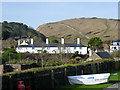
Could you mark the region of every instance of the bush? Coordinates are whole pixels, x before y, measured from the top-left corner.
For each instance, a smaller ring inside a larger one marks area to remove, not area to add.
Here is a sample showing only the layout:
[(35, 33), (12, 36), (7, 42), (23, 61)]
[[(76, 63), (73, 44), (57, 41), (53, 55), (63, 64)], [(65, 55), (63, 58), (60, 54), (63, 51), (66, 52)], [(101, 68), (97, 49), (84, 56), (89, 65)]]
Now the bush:
[(51, 42), (49, 43), (59, 43), (58, 40), (54, 39), (49, 41)]
[(11, 59), (16, 58), (17, 58), (15, 49), (11, 48), (6, 48), (3, 50), (5, 50), (3, 54), (2, 52), (2, 61), (3, 65), (4, 63), (9, 61), (9, 54)]

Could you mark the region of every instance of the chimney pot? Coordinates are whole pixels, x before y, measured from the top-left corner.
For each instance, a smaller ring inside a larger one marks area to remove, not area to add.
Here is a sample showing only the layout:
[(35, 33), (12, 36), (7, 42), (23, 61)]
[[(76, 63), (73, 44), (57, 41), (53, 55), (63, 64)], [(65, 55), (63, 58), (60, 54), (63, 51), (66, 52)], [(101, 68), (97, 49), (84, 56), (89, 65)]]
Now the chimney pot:
[(111, 45), (113, 41), (111, 39), (110, 43)]
[(77, 44), (80, 44), (81, 42), (80, 38), (78, 36), (77, 40)]
[(49, 40), (50, 39), (46, 38), (46, 44), (49, 44)]
[(61, 40), (61, 44), (64, 44), (64, 38), (62, 36)]
[(20, 39), (18, 39), (18, 46), (20, 46)]
[(89, 56), (89, 57), (92, 56), (92, 52), (93, 53), (91, 48), (90, 47)]
[(31, 38), (31, 44), (33, 44), (33, 38)]

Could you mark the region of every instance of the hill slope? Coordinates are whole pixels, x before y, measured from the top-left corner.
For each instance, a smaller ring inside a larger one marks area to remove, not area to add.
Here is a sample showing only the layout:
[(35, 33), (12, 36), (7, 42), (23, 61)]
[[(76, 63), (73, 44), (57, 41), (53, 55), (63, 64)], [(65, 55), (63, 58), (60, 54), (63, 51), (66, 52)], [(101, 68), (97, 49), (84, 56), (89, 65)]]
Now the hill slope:
[(76, 19), (71, 19), (57, 22), (44, 24), (45, 25), (41, 25), (37, 28), (37, 32), (38, 30), (39, 32), (44, 34), (45, 36), (50, 37), (50, 39), (56, 38), (57, 39), (61, 38), (59, 37), (63, 37), (65, 38), (65, 42), (68, 43), (75, 43), (76, 41), (76, 37), (80, 37), (83, 44), (87, 44), (88, 40), (93, 37), (99, 37), (104, 41), (114, 40), (118, 39), (118, 21), (116, 20), (103, 19), (97, 18), (80, 18)]

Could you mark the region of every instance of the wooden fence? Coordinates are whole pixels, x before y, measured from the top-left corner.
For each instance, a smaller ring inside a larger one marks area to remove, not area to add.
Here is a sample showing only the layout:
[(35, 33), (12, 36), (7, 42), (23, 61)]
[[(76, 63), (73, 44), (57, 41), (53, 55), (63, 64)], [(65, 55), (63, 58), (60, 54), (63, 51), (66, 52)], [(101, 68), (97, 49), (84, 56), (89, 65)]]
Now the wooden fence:
[(118, 70), (120, 70), (120, 61), (104, 61), (104, 62), (88, 64), (86, 65), (80, 65), (64, 67), (59, 68), (55, 69), (50, 69), (42, 71), (32, 72), (28, 72), (16, 74), (12, 74), (8, 76), (7, 75), (3, 75), (2, 78), (2, 90), (16, 90), (17, 83), (16, 82), (20, 80), (24, 81), (25, 86), (26, 86), (30, 85), (32, 90), (40, 90), (40, 88), (51, 88), (58, 87), (66, 85), (70, 85), (69, 84), (67, 77), (68, 76), (75, 75), (90, 74), (103, 73), (110, 72)]

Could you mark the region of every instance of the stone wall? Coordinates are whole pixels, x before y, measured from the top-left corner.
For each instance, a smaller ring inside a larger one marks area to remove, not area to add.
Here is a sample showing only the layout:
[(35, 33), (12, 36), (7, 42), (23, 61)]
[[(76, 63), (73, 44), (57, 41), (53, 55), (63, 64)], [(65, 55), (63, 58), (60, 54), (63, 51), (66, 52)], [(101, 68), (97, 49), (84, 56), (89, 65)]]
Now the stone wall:
[(58, 87), (66, 85), (70, 85), (69, 84), (67, 77), (67, 76), (78, 75), (87, 74), (104, 73), (111, 72), (116, 70), (120, 70), (120, 61), (105, 61), (107, 62), (95, 63), (84, 65), (80, 65), (64, 67), (59, 68), (55, 69), (50, 69), (42, 71), (41, 70), (34, 72), (26, 72), (17, 74), (16, 72), (16, 74), (12, 74), (8, 76), (3, 75), (2, 80), (3, 78), (2, 86), (3, 84), (3, 90), (16, 90), (17, 83), (16, 82), (20, 80), (24, 81), (25, 86), (26, 86), (30, 85), (32, 90), (40, 90), (42, 88), (51, 88)]

